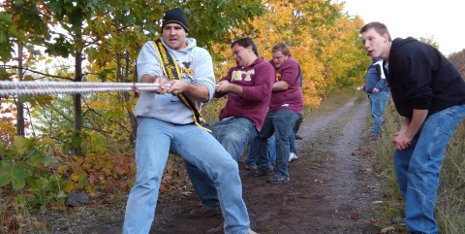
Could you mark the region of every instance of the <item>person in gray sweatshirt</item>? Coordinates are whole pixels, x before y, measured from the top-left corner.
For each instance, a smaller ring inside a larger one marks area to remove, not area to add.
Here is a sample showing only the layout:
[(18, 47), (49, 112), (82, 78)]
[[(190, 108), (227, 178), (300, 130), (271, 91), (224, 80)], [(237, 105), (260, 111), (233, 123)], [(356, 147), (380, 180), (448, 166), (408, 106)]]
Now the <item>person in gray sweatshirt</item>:
[[(242, 186), (238, 171), (238, 166), (236, 162), (218, 141), (204, 128), (199, 125), (200, 120), (194, 110), (200, 109), (201, 105), (211, 100), (215, 91), (215, 79), (213, 70), (212, 59), (207, 50), (196, 46), (196, 40), (188, 37), (189, 28), (183, 11), (178, 7), (165, 12), (162, 22), (162, 38), (156, 42), (150, 41), (144, 44), (137, 58), (137, 68), (139, 82), (159, 84), (159, 88), (153, 91), (142, 91), (136, 106), (135, 113), (138, 119), (138, 123), (135, 152), (135, 158), (137, 169), (135, 185), (130, 192), (127, 203), (123, 227), (123, 233), (149, 233), (154, 218), (162, 176), (170, 152), (180, 155), (183, 159), (203, 171), (214, 183), (218, 192), (219, 201), (224, 221), (224, 232), (237, 234), (254, 233), (250, 228), (250, 222), (246, 206), (242, 197)], [(170, 64), (166, 66), (169, 56), (173, 58)], [(186, 98), (193, 105), (189, 107), (186, 103)]]

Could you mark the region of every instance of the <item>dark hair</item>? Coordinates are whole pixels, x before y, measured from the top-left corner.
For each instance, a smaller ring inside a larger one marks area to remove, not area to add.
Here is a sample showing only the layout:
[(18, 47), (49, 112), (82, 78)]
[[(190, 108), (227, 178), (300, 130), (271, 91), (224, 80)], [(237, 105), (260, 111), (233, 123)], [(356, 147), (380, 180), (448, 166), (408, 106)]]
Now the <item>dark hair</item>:
[(367, 24), (366, 24), (360, 29), (359, 33), (361, 34), (373, 28), (378, 34), (383, 35), (387, 33), (389, 37), (389, 41), (391, 41), (391, 37), (389, 32), (385, 24), (384, 24), (380, 22), (371, 22)]
[(274, 53), (278, 51), (281, 51), (283, 55), (288, 56), (292, 55), (291, 54), (289, 46), (286, 44), (281, 42), (272, 47), (272, 53)]
[(231, 48), (235, 46), (236, 44), (242, 47), (246, 48), (250, 46), (251, 46), (256, 56), (259, 56), (257, 48), (255, 44), (251, 38), (247, 37), (246, 38), (242, 38), (235, 41), (231, 43)]

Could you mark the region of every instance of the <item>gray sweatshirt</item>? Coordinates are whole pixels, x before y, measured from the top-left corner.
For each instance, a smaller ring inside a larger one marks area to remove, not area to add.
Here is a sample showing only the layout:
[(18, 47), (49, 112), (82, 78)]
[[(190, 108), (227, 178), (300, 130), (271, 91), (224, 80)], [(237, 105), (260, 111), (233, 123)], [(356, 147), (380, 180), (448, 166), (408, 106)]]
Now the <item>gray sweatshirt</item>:
[[(176, 61), (181, 71), (183, 81), (191, 83), (195, 85), (203, 85), (207, 87), (209, 91), (209, 101), (213, 96), (216, 83), (213, 70), (212, 59), (208, 51), (202, 48), (196, 46), (196, 40), (193, 38), (187, 38), (188, 47), (180, 50), (172, 50), (162, 41), (168, 52)], [(182, 103), (178, 97), (171, 94), (157, 94), (147, 91), (143, 91), (135, 107), (135, 114), (139, 117), (152, 117), (160, 120), (177, 124), (188, 124), (194, 122), (191, 110)], [(150, 41), (144, 44), (138, 56), (137, 65), (138, 78), (140, 82), (143, 75), (147, 74), (159, 77), (166, 77), (163, 73), (162, 66), (153, 42)], [(201, 108), (202, 103), (195, 101), (199, 108)]]

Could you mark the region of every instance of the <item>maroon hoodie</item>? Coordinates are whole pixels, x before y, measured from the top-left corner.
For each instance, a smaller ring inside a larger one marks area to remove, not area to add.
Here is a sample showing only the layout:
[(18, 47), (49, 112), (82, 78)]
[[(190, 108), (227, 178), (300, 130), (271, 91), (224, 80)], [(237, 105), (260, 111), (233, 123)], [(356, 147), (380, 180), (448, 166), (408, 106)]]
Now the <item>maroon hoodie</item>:
[[(219, 117), (220, 120), (228, 117), (243, 117), (251, 120), (257, 129), (260, 130), (263, 124), (267, 109), (271, 98), (272, 86), (275, 76), (275, 72), (272, 65), (262, 58), (257, 58), (252, 64), (246, 67), (239, 67), (239, 66), (231, 68), (226, 76), (221, 80), (227, 80), (231, 83), (242, 86), (243, 90), (243, 96), (241, 97), (233, 93), (228, 93), (228, 100), (226, 106), (221, 111)], [(223, 95), (215, 92), (215, 97), (217, 98)]]

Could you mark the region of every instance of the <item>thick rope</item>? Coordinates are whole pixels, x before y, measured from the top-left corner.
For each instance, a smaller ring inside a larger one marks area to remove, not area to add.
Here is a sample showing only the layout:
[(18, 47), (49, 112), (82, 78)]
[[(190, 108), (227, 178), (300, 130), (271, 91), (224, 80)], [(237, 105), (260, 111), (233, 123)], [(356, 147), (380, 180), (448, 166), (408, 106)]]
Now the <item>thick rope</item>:
[(129, 92), (137, 90), (142, 91), (153, 91), (159, 88), (159, 84), (147, 83), (114, 83), (106, 82), (102, 83), (96, 82), (53, 82), (45, 81), (41, 82), (31, 81), (0, 81), (0, 96), (5, 96), (16, 95), (20, 96), (25, 95), (33, 95), (56, 94), (68, 94), (85, 93), (108, 92)]

